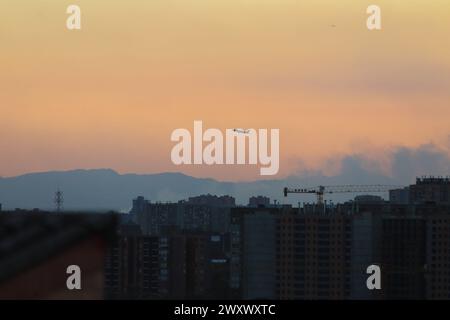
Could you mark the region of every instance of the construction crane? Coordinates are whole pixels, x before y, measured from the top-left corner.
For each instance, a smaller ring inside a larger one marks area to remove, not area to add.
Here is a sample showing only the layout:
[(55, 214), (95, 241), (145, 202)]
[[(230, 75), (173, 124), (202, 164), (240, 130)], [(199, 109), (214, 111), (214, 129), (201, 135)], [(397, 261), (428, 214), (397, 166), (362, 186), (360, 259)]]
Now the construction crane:
[(324, 194), (341, 193), (357, 193), (366, 192), (371, 193), (382, 192), (386, 192), (390, 190), (399, 188), (403, 188), (405, 186), (385, 185), (337, 185), (335, 186), (323, 186), (300, 188), (284, 188), (284, 195), (286, 198), (289, 193), (295, 193), (316, 194), (317, 198), (317, 204), (324, 204)]

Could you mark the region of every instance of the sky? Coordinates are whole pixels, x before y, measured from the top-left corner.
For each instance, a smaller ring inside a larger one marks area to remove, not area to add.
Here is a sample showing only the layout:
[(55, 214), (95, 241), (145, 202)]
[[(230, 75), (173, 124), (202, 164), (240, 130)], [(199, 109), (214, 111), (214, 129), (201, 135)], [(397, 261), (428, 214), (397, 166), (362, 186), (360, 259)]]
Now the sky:
[[(422, 150), (427, 145), (448, 156), (450, 148), (450, 4), (447, 0), (373, 0), (316, 0), (312, 1), (276, 0), (137, 0), (119, 1), (109, 0), (63, 1), (1, 0), (0, 5), (0, 176), (13, 176), (31, 172), (85, 168), (111, 168), (121, 173), (149, 173), (178, 171), (195, 176), (237, 181), (267, 178), (259, 176), (259, 166), (176, 166), (171, 162), (170, 153), (174, 143), (170, 141), (171, 132), (179, 127), (193, 130), (193, 120), (202, 120), (205, 128), (275, 128), (280, 130), (280, 170), (277, 179), (309, 170), (319, 170), (329, 175), (341, 171), (339, 160), (357, 154), (387, 174), (392, 174), (392, 155), (399, 150)], [(370, 31), (366, 28), (367, 8), (372, 3), (381, 7), (382, 30)], [(71, 3), (81, 7), (81, 30), (68, 30), (66, 9)]]

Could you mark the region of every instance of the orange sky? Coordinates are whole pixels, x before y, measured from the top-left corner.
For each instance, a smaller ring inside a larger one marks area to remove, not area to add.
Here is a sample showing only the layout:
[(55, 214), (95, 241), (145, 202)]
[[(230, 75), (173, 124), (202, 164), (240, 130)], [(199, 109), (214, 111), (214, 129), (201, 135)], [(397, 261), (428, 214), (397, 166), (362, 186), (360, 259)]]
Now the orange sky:
[[(120, 172), (151, 173), (165, 171), (180, 171), (197, 176), (231, 180), (259, 178), (259, 166), (227, 167), (222, 166), (178, 167), (170, 162), (170, 133), (177, 128), (192, 128), (193, 120), (203, 120), (204, 126), (218, 128), (280, 128), (280, 177), (307, 168), (331, 170), (323, 166), (325, 161), (355, 152), (381, 158), (384, 150), (397, 146), (416, 147), (424, 143), (447, 144), (450, 133), (450, 2), (446, 0), (386, 1), (323, 0), (307, 1), (283, 0), (249, 0), (59, 1), (3, 0), (0, 5), (0, 176), (10, 176), (29, 172), (81, 168), (112, 168)], [(65, 28), (66, 8), (70, 4), (80, 5), (82, 12), (82, 31), (70, 31)], [(366, 9), (369, 4), (378, 4), (382, 10), (382, 31), (368, 31), (366, 27)]]

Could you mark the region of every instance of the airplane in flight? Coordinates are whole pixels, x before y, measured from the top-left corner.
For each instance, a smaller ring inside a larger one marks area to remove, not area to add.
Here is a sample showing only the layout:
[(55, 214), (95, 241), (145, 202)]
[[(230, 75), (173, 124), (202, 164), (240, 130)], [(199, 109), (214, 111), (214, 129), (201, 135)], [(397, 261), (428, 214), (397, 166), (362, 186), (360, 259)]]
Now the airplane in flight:
[(251, 131), (247, 129), (236, 128), (232, 130), (237, 133), (247, 134)]

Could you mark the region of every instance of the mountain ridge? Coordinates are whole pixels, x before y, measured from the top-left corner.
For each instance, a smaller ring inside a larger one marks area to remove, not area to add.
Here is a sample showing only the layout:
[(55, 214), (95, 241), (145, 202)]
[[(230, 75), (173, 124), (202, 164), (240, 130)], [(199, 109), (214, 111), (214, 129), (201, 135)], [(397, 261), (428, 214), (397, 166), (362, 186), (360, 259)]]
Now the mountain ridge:
[[(338, 176), (325, 176), (320, 173), (301, 176), (290, 176), (285, 179), (261, 180), (239, 182), (221, 181), (210, 178), (197, 178), (178, 172), (168, 172), (149, 174), (143, 174), (129, 173), (121, 174), (111, 169), (104, 168), (100, 169), (76, 169), (72, 170), (29, 173), (13, 177), (3, 177), (0, 181), (0, 202), (5, 210), (17, 208), (28, 209), (38, 208), (48, 210), (54, 208), (53, 200), (55, 191), (59, 188), (64, 194), (64, 210), (111, 210), (128, 211), (134, 198), (141, 195), (152, 201), (176, 201), (203, 194), (229, 195), (235, 197), (238, 204), (247, 204), (249, 197), (259, 195), (267, 196), (281, 203), (296, 203), (300, 200), (311, 202), (315, 200), (314, 195), (300, 195), (286, 199), (282, 195), (282, 189), (286, 186), (307, 186), (345, 184), (354, 182), (367, 183), (397, 184), (390, 178), (379, 175), (361, 174), (357, 177)], [(344, 200), (353, 196), (340, 196), (335, 199)]]

